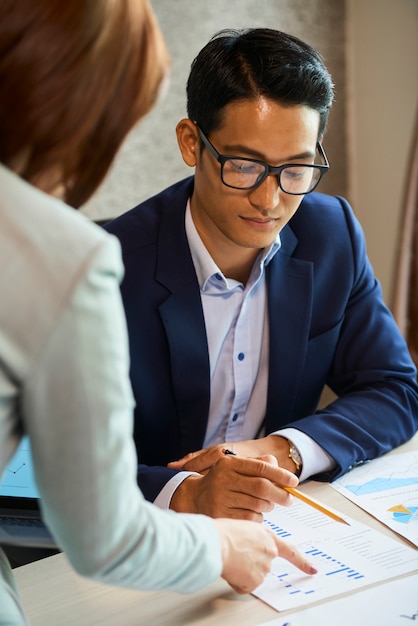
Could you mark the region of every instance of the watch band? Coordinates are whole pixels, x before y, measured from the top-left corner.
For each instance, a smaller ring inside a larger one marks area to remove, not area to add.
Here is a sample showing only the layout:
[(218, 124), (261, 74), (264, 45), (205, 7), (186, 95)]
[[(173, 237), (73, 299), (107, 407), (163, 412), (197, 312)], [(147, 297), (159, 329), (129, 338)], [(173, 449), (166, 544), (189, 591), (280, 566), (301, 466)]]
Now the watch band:
[(302, 458), (299, 451), (293, 443), (292, 441), (288, 440), (289, 448), (288, 456), (294, 463), (296, 467), (296, 471), (295, 473), (297, 477), (299, 477), (301, 473), (302, 469), (303, 461), (302, 463)]

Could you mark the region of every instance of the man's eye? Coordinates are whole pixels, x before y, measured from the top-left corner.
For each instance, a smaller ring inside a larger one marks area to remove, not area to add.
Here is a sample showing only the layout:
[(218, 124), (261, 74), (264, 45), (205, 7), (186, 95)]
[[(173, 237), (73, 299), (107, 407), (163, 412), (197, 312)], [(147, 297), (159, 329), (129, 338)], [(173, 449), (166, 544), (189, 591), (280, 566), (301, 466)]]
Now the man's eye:
[(260, 171), (260, 165), (256, 163), (252, 162), (245, 161), (232, 160), (230, 163), (234, 170), (243, 174), (254, 174), (258, 175)]
[(307, 172), (309, 172), (309, 168), (303, 167), (288, 167), (290, 168), (285, 168), (282, 172), (282, 176), (283, 176), (290, 180), (294, 180), (302, 178), (307, 175)]

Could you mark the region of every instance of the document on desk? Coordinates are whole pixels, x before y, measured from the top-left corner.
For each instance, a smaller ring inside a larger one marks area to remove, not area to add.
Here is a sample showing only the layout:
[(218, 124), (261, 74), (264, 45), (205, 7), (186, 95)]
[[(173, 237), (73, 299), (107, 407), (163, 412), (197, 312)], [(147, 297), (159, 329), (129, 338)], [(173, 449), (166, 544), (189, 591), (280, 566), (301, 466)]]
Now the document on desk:
[(286, 561), (279, 558), (273, 560), (271, 572), (267, 576), (262, 584), (253, 591), (254, 595), (278, 611), (299, 607), (346, 592), (356, 591), (374, 583), (388, 580), (397, 576), (418, 571), (418, 551), (407, 544), (402, 544), (398, 541), (346, 516), (350, 526), (335, 522), (303, 502), (295, 500), (291, 507), (277, 507), (265, 516), (264, 522), (280, 537), (291, 543), (307, 556), (318, 570), (316, 575), (308, 576)]
[(418, 575), (413, 575), (373, 587), (352, 595), (317, 606), (302, 610), (282, 618), (277, 618), (259, 626), (336, 626), (351, 626), (355, 624), (368, 624), (372, 626), (406, 626), (418, 620)]
[(415, 451), (384, 456), (357, 467), (334, 482), (331, 486), (358, 506), (362, 508), (399, 534), (418, 547), (418, 452)]

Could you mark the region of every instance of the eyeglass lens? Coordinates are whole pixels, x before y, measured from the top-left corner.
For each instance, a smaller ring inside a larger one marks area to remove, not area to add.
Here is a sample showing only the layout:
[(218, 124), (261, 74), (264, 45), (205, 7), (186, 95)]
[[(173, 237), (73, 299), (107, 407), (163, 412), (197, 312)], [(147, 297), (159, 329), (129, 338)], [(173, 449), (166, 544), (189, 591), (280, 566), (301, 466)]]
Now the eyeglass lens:
[[(249, 189), (256, 186), (268, 175), (268, 166), (255, 161), (240, 159), (224, 159), (222, 170), (222, 179), (225, 184), (232, 187), (242, 189)], [(321, 176), (321, 169), (311, 165), (289, 165), (281, 169), (278, 174), (280, 185), (283, 191), (292, 194), (305, 194), (311, 191), (316, 185)]]

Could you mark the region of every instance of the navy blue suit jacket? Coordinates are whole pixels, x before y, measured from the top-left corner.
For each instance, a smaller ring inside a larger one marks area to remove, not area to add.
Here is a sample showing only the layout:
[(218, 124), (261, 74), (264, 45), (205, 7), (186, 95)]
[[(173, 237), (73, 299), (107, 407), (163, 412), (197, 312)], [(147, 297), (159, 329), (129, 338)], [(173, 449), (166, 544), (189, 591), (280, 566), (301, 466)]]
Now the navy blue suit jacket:
[[(266, 434), (287, 425), (301, 430), (320, 444), (337, 462), (334, 474), (316, 476), (320, 480), (332, 480), (360, 462), (380, 455), (409, 439), (418, 428), (418, 394), (415, 369), (404, 341), (382, 299), (380, 288), (367, 258), (363, 233), (348, 203), (342, 198), (313, 193), (305, 197), (292, 220), (281, 232), (282, 246), (267, 268), (270, 343), (268, 396), (265, 420)], [(136, 403), (134, 434), (140, 463), (150, 467), (139, 466), (138, 481), (146, 497), (152, 501), (174, 472), (165, 467), (167, 463), (202, 447), (208, 417), (210, 390), (209, 357), (199, 288), (185, 232), (185, 207), (193, 189), (193, 177), (181, 181), (111, 222), (105, 228), (120, 239), (126, 272), (121, 288), (127, 318), (131, 353), (131, 377)], [(338, 399), (323, 410), (316, 410), (325, 383), (337, 394)]]

